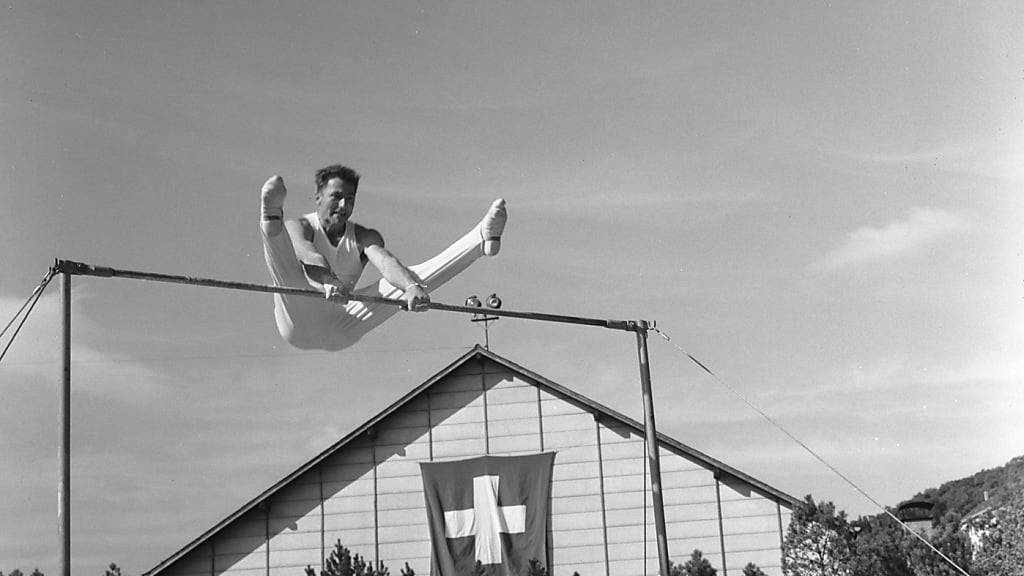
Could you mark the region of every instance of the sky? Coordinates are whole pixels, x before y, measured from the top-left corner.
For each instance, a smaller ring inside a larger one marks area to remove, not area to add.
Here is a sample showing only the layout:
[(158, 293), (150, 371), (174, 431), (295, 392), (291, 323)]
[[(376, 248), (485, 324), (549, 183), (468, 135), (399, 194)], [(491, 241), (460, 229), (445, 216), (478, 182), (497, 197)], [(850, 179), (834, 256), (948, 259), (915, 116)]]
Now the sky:
[[(0, 322), (10, 320), (57, 258), (127, 269), (268, 284), (258, 233), (259, 187), (275, 173), (289, 185), (286, 216), (311, 211), (314, 170), (341, 161), (363, 173), (354, 220), (382, 231), (389, 249), (408, 265), (425, 260), (472, 227), (496, 196), (508, 200), (510, 220), (499, 257), (481, 260), (432, 296), (457, 305), (470, 295), (499, 294), (507, 309), (605, 318), (653, 320), (671, 342), (651, 332), (651, 367), (659, 430), (791, 495), (830, 500), (853, 516), (877, 512), (873, 505), (737, 398), (732, 387), (886, 506), (1024, 453), (1024, 46), (1024, 9), (1016, 2), (698, 3), (559, 2), (330, 3), (94, 1), (4, 3), (0, 18)], [(99, 574), (112, 561), (133, 575), (150, 568), (485, 339), (482, 327), (455, 313), (399, 314), (343, 353), (301, 352), (276, 335), (269, 295), (76, 275), (72, 281), (73, 321), (72, 561), (76, 573)], [(57, 281), (48, 288), (0, 365), (0, 570), (56, 572), (57, 403), (60, 378), (60, 314)], [(643, 417), (634, 336), (628, 332), (504, 319), (490, 326), (490, 350), (636, 419)], [(714, 370), (717, 381), (689, 361), (683, 350)]]

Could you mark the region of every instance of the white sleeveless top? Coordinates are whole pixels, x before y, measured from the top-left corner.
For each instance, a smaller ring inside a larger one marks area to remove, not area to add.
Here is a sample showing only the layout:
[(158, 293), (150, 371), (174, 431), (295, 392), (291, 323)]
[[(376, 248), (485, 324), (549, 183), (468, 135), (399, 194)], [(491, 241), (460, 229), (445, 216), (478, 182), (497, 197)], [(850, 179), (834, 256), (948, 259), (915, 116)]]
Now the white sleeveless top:
[(354, 222), (347, 221), (345, 231), (336, 246), (331, 245), (315, 211), (303, 216), (314, 230), (313, 243), (316, 250), (326, 258), (332, 271), (339, 278), (346, 289), (353, 290), (364, 268), (359, 247), (356, 240), (355, 230), (356, 226)]

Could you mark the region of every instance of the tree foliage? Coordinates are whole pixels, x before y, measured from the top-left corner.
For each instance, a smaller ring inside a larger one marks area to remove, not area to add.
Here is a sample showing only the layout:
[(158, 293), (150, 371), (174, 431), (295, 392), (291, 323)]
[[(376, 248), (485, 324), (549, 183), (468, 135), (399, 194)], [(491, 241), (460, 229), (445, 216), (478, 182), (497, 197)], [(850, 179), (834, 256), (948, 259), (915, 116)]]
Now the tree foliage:
[[(23, 572), (20, 569), (16, 568), (10, 572), (7, 576), (24, 576)], [(44, 574), (36, 567), (31, 574), (31, 576), (44, 576)], [(4, 576), (4, 572), (0, 571), (0, 576)]]
[[(320, 576), (389, 576), (389, 569), (380, 562), (375, 567), (358, 554), (354, 554), (338, 540), (330, 555), (325, 560), (325, 567), (320, 572)], [(414, 573), (407, 563), (401, 572), (403, 576), (414, 576)], [(312, 567), (307, 565), (305, 572), (307, 576), (316, 576), (316, 572)]]
[(844, 511), (837, 512), (832, 502), (815, 502), (811, 495), (807, 495), (804, 501), (794, 508), (792, 518), (787, 530), (783, 546), (783, 571), (790, 576), (853, 576), (850, 566), (852, 553), (852, 530)]
[(115, 563), (111, 563), (105, 571), (104, 576), (123, 576), (120, 567)]
[(548, 570), (538, 558), (531, 558), (528, 562), (527, 576), (549, 576)]
[(975, 558), (974, 567), (976, 576), (1024, 576), (1024, 492), (1019, 492), (1008, 499), (999, 510), (993, 511), (990, 517), (985, 519), (985, 525), (981, 537), (980, 545)]
[(915, 576), (904, 553), (904, 539), (908, 536), (902, 526), (888, 514), (881, 514), (876, 516), (862, 518), (853, 523), (855, 538), (853, 542), (853, 553), (851, 559), (851, 571), (854, 576)]
[(671, 576), (716, 576), (717, 572), (708, 559), (704, 557), (702, 552), (698, 549), (694, 549), (690, 558), (684, 564), (680, 565), (670, 561), (669, 566)]
[(743, 576), (768, 576), (755, 564), (751, 562), (744, 567), (742, 572)]
[(935, 518), (942, 518), (948, 513), (953, 513), (963, 517), (984, 501), (986, 492), (992, 497), (1009, 499), (1024, 486), (1024, 456), (1017, 456), (1002, 466), (977, 472), (971, 476), (947, 482), (936, 488), (930, 488), (917, 494), (913, 499), (923, 499), (934, 503), (933, 514)]
[[(353, 554), (339, 539), (331, 553), (325, 560), (324, 567), (320, 572), (320, 576), (389, 576), (389, 569), (381, 562), (377, 562), (376, 566), (358, 554)], [(528, 561), (527, 576), (550, 576), (548, 570), (538, 558), (533, 558)], [(485, 564), (477, 560), (470, 576), (483, 576), (487, 572)], [(404, 568), (400, 570), (401, 576), (415, 576), (415, 570), (406, 562)], [(115, 564), (111, 564), (110, 568), (104, 576), (120, 576), (120, 571)], [(317, 576), (316, 570), (308, 564), (305, 570), (306, 576)], [(575, 571), (573, 576), (580, 576)]]
[[(816, 502), (810, 495), (794, 511), (783, 546), (783, 571), (788, 576), (956, 576), (963, 573), (887, 514), (861, 518), (849, 523), (844, 512), (836, 510), (832, 502)], [(971, 547), (966, 533), (960, 529), (960, 517), (955, 514), (948, 514), (933, 526), (928, 538), (932, 545), (962, 569), (971, 570)]]
[[(959, 514), (949, 513), (935, 524), (928, 538), (932, 545), (961, 568), (970, 572), (971, 566), (971, 546), (967, 534), (960, 529), (960, 518)], [(962, 572), (914, 536), (906, 535), (903, 539), (903, 544), (908, 563), (915, 576), (962, 576)]]

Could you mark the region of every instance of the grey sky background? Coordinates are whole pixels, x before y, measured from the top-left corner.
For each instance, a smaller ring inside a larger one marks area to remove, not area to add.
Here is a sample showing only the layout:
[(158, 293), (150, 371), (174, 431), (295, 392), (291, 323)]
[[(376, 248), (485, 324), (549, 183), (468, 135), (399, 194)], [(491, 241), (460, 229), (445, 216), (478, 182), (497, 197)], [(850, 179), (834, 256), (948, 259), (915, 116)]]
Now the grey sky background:
[[(427, 259), (476, 223), (493, 197), (506, 197), (512, 217), (500, 257), (480, 261), (433, 297), (449, 304), (497, 291), (509, 309), (656, 321), (666, 333), (886, 505), (1024, 453), (1024, 273), (1024, 196), (1024, 15), (1018, 3), (759, 3), (483, 2), (409, 3), (10, 2), (0, 9), (0, 319), (8, 321), (56, 257), (124, 268), (267, 283), (257, 230), (258, 188), (274, 172), (290, 185), (286, 215), (310, 210), (314, 169), (341, 160), (364, 173), (354, 220), (380, 229), (390, 249), (408, 264)], [(331, 354), (293, 351), (276, 336), (270, 296), (77, 276), (74, 281), (73, 559), (75, 572), (98, 574), (112, 561), (133, 575), (148, 569), (484, 338), (466, 317), (435, 312), (395, 317), (350, 350)], [(60, 322), (54, 283), (0, 366), (0, 569), (56, 571), (57, 400)], [(793, 495), (830, 499), (853, 515), (875, 512), (866, 501), (654, 334), (650, 344), (659, 429)], [(634, 337), (629, 333), (505, 320), (491, 327), (491, 350), (635, 418), (641, 415)]]

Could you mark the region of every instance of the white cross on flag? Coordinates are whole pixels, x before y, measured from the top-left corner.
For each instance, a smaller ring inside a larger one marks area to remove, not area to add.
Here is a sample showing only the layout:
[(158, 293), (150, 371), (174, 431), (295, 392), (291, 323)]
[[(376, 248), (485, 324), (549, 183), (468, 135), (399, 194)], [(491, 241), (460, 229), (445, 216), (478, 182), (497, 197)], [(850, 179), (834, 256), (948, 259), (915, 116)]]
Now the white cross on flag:
[(537, 558), (544, 566), (548, 565), (547, 535), (549, 522), (549, 500), (551, 476), (554, 452), (526, 456), (504, 457), (489, 456), (455, 462), (421, 463), (432, 549), (432, 576), (470, 576), (479, 560), (488, 576), (517, 576), (526, 574), (529, 560)]

